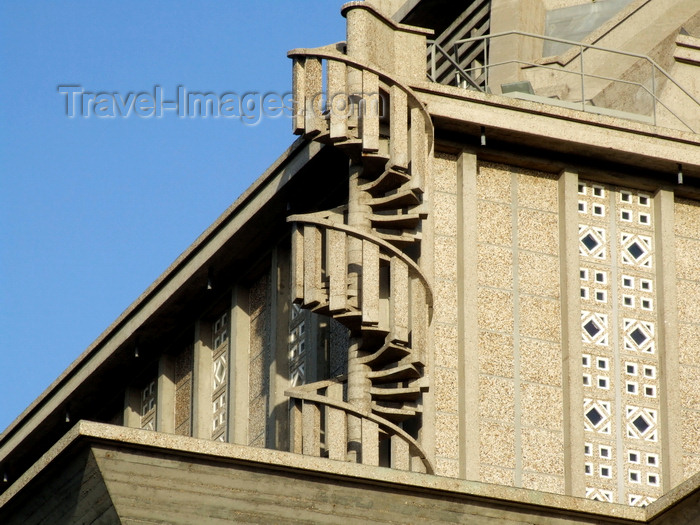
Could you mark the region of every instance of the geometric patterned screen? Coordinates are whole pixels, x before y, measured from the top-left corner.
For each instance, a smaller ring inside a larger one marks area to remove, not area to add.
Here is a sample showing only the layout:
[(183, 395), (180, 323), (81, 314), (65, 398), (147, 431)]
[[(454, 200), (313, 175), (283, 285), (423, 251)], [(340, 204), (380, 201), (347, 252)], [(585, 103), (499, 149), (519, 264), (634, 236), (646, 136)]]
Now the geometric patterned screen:
[(228, 313), (224, 312), (217, 318), (212, 327), (213, 354), (212, 359), (212, 439), (223, 442), (227, 441), (227, 423), (229, 383), (228, 378), (229, 356), (229, 337), (230, 331)]
[(140, 424), (140, 429), (155, 431), (156, 429), (156, 416), (157, 386), (156, 379), (147, 383), (145, 387), (141, 389)]
[(306, 383), (307, 368), (306, 364), (307, 356), (307, 331), (310, 317), (310, 313), (306, 310), (301, 309), (297, 304), (292, 304), (290, 313), (289, 338), (289, 368), (290, 386), (295, 387), (300, 386)]
[(581, 323), (583, 378), (584, 447), (586, 486), (586, 498), (639, 506), (646, 505), (661, 495), (659, 411), (659, 377), (655, 273), (654, 224), (653, 198), (648, 193), (579, 180), (578, 197)]

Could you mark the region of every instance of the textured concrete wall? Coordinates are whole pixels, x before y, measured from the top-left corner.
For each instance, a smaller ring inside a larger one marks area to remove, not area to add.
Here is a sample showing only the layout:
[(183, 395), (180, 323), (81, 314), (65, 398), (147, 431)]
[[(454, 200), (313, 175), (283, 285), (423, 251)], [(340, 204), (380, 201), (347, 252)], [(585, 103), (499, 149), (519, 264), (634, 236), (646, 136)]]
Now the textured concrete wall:
[(7, 505), (0, 506), (0, 523), (7, 525), (28, 525), (49, 524), (54, 525), (93, 524), (109, 524), (120, 523), (92, 453), (87, 448), (57, 462), (46, 470), (41, 480)]
[(265, 523), (310, 524), (420, 523), (425, 524), (451, 523), (524, 525), (536, 522), (543, 525), (562, 525), (574, 523), (636, 523), (630, 520), (610, 519), (604, 516), (559, 509), (555, 506), (537, 508), (507, 505), (503, 502), (464, 497), (446, 492), (390, 484), (368, 483), (361, 478), (325, 476), (299, 469), (287, 470), (263, 463), (220, 462), (180, 455), (166, 451), (127, 449), (107, 445), (94, 447), (93, 451), (113, 504), (123, 524), (150, 522), (154, 519), (173, 524)]
[(193, 368), (193, 345), (187, 345), (175, 358), (174, 376), (175, 390), (175, 434), (188, 436), (192, 435), (192, 423), (191, 419), (192, 409), (192, 390)]
[(561, 375), (561, 321), (559, 301), (558, 216), (557, 182), (554, 176), (481, 162), (477, 176), (478, 284), (480, 468), (481, 481), (518, 486), (559, 493), (564, 491), (564, 461), (563, 402)]
[(681, 428), (683, 452), (683, 477), (686, 479), (700, 470), (700, 203), (677, 199), (675, 205), (676, 250), (679, 324), (679, 368), (681, 411)]
[(249, 355), (250, 359), (249, 370), (249, 412), (248, 445), (264, 447), (268, 407), (267, 407), (269, 384), (270, 334), (271, 315), (270, 304), (270, 282), (268, 274), (264, 274), (253, 285), (250, 290), (250, 340)]
[(458, 243), (458, 201), (457, 158), (452, 155), (437, 153), (433, 162), (434, 204), (434, 276), (435, 308), (433, 317), (435, 364), (434, 370), (435, 432), (437, 438), (435, 443), (436, 465), (436, 473), (444, 476), (459, 477), (460, 436), (459, 407), (460, 386), (458, 382), (459, 357), (458, 352), (458, 275), (457, 271)]
[[(482, 162), (475, 174), (453, 155), (437, 153), (434, 163), (433, 217), (435, 238), (434, 265), (435, 311), (433, 320), (435, 363), (434, 379), (436, 454), (437, 474), (560, 493), (564, 491), (564, 454), (560, 295), (558, 246), (559, 238), (557, 176)], [(472, 345), (462, 332), (476, 331), (476, 360), (471, 360)], [(464, 261), (476, 250), (475, 275)], [(475, 179), (476, 195), (469, 195), (469, 178)], [(476, 215), (476, 225), (466, 219), (473, 207)], [(472, 246), (467, 230), (477, 228)], [(475, 310), (477, 319), (468, 318)], [(468, 292), (473, 284), (477, 293)]]

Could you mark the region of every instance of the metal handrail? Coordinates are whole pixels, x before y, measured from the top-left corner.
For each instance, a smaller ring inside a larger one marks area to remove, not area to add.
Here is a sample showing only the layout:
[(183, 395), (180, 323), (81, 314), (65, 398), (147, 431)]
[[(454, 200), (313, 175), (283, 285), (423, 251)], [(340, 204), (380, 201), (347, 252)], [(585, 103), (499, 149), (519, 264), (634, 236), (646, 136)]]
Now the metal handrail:
[(433, 41), (432, 44), (433, 44), (432, 59), (432, 65), (433, 73), (431, 77), (431, 81), (435, 82), (436, 80), (434, 76), (435, 62), (434, 50), (436, 49), (440, 51), (447, 60), (451, 63), (453, 67), (457, 69), (473, 87), (478, 90), (483, 91), (479, 85), (468, 75), (464, 72), (465, 70), (453, 59), (449, 55), (437, 42)]
[[(436, 81), (436, 61), (435, 54), (437, 50), (455, 68), (457, 73), (479, 91), (488, 91), (488, 80), (486, 80), (486, 89), (481, 88), (471, 77), (468, 72), (476, 70), (483, 70), (487, 71), (491, 68), (516, 62), (524, 67), (530, 67), (553, 70), (566, 73), (577, 74), (581, 77), (581, 109), (585, 112), (585, 77), (634, 85), (649, 93), (652, 99), (652, 118), (654, 125), (657, 125), (657, 103), (663, 107), (681, 123), (691, 131), (696, 132), (693, 128), (657, 97), (656, 90), (657, 85), (656, 70), (691, 100), (700, 107), (700, 101), (678, 83), (662, 68), (652, 59), (645, 55), (624, 51), (558, 38), (519, 31), (508, 31), (488, 35), (484, 35), (460, 40), (453, 42), (455, 53), (459, 45), (480, 41), (484, 41), (485, 48), (488, 49), (491, 39), (507, 36), (521, 36), (571, 45), (579, 48), (580, 72), (517, 59), (505, 61), (493, 64), (486, 63), (475, 68), (464, 68), (459, 65), (457, 55), (454, 60), (445, 50), (434, 41), (428, 41), (429, 51), (431, 59), (429, 77), (432, 81)], [(641, 59), (647, 62), (651, 67), (651, 91), (641, 83), (585, 73), (584, 52), (588, 49)], [(572, 57), (569, 63), (576, 57)]]
[[(664, 102), (656, 97), (653, 91), (654, 83), (652, 80), (652, 91), (640, 83), (626, 80), (592, 74), (581, 75), (579, 72), (563, 70), (558, 68), (553, 67), (520, 60), (511, 60), (487, 65), (489, 66), (481, 66), (473, 68), (461, 69), (459, 73), (467, 74), (471, 71), (515, 63), (521, 64), (525, 66), (536, 66), (545, 69), (551, 69), (556, 71), (608, 81), (631, 85), (638, 87), (650, 95), (654, 101), (653, 107), (652, 121), (656, 126), (656, 103), (661, 105), (691, 131), (695, 132), (693, 128), (664, 103)], [(582, 111), (586, 111), (585, 106), (585, 93), (582, 85), (582, 96), (581, 101), (582, 107)]]

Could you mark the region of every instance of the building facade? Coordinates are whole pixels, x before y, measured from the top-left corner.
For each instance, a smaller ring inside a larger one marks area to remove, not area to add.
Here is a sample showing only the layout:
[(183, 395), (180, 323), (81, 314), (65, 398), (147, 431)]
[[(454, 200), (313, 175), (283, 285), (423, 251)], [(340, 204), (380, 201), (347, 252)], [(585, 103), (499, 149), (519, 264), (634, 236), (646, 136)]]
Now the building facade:
[(347, 41), (320, 48), (292, 50), (295, 143), (0, 437), (0, 519), (8, 523), (178, 523), (232, 521), (331, 522), (681, 523), (700, 523), (700, 126), (700, 8), (694, 0), (468, 0), (377, 0), (346, 3)]

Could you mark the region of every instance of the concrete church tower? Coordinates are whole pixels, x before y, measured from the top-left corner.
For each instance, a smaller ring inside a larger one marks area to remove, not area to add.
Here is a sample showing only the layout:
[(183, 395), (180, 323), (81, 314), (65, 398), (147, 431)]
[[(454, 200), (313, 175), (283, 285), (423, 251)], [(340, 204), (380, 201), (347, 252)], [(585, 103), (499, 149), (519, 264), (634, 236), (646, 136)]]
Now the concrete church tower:
[(347, 41), (320, 48), (293, 50), (294, 133), (300, 137), (0, 438), (0, 520), (4, 523), (116, 523), (313, 522), (624, 523), (700, 523), (700, 8), (694, 0), (407, 0), (378, 0), (346, 3)]

